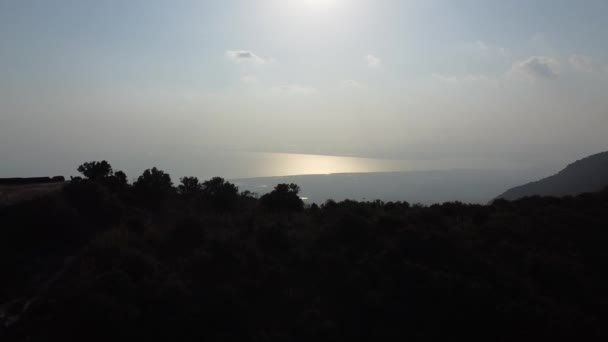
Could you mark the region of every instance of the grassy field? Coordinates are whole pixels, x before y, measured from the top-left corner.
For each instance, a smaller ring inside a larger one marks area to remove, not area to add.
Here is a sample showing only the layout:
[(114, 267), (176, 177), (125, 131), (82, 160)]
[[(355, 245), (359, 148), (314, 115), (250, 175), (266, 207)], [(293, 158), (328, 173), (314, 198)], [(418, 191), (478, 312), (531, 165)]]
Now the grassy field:
[(47, 183), (43, 184), (12, 185), (0, 185), (0, 206), (14, 204), (37, 197), (59, 190), (67, 183)]

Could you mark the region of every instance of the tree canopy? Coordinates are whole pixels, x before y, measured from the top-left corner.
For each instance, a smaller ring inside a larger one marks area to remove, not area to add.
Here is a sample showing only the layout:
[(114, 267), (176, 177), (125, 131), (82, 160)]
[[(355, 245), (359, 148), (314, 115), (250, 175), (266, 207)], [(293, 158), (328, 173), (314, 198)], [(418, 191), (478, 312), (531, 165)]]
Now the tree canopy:
[(298, 185), (292, 183), (290, 184), (278, 184), (270, 193), (263, 195), (260, 199), (262, 205), (271, 210), (278, 211), (301, 211), (305, 204), (299, 196), (300, 189)]
[(86, 162), (79, 166), (77, 170), (82, 174), (89, 179), (94, 181), (98, 181), (113, 175), (113, 170), (111, 166), (107, 161), (103, 160), (104, 161), (98, 162), (99, 161)]

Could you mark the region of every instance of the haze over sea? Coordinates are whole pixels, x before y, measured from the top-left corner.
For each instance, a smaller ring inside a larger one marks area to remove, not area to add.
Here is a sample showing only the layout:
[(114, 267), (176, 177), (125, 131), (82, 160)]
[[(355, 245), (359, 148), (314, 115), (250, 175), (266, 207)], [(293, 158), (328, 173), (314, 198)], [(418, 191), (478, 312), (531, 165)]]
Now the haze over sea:
[(283, 182), (297, 182), (302, 188), (302, 196), (311, 203), (319, 203), (329, 199), (406, 200), (428, 203), (454, 200), (482, 203), (491, 200), (494, 196), (512, 186), (552, 174), (564, 166), (559, 163), (489, 159), (444, 158), (440, 159), (392, 159), (286, 153), (251, 152), (226, 149), (222, 150), (193, 146), (156, 147), (134, 154), (129, 153), (129, 149), (119, 152), (108, 152), (93, 156), (58, 153), (52, 163), (36, 164), (43, 156), (31, 155), (11, 159), (1, 171), (0, 177), (52, 176), (56, 175), (77, 176), (76, 166), (85, 161), (107, 159), (117, 169), (124, 170), (133, 182), (144, 169), (155, 166), (169, 172), (176, 184), (183, 176), (195, 176), (202, 180), (217, 176), (232, 180), (243, 190), (247, 190), (260, 194), (270, 191), (276, 184)]

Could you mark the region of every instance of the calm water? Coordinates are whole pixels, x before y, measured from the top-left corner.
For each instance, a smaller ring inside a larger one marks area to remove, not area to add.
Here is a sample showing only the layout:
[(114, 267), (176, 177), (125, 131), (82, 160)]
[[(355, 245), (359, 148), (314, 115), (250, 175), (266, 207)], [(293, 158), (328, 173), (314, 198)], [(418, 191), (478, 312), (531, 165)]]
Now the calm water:
[(461, 169), (473, 169), (518, 170), (532, 168), (534, 165), (510, 161), (481, 159), (400, 160), (295, 154), (279, 153), (196, 151), (173, 150), (163, 154), (152, 154), (141, 156), (136, 159), (125, 160), (123, 168), (131, 175), (138, 175), (145, 168), (155, 165), (171, 173), (175, 180), (183, 176), (196, 176), (203, 179), (207, 179), (214, 176), (221, 176), (228, 179), (234, 179), (296, 175), (332, 174), (339, 173), (363, 173)]
[(532, 170), (453, 170), (362, 173), (268, 177), (234, 180), (241, 190), (247, 190), (261, 195), (272, 190), (275, 185), (281, 183), (297, 183), (301, 188), (301, 196), (307, 203), (324, 203), (327, 199), (340, 200), (346, 199), (359, 200), (409, 201), (407, 202), (428, 204), (455, 201), (471, 203), (487, 203), (510, 188), (544, 177), (541, 172)]
[(117, 169), (124, 170), (130, 179), (134, 179), (146, 169), (155, 166), (169, 172), (175, 181), (184, 176), (196, 176), (202, 179), (218, 176), (231, 179), (296, 175), (414, 171), (429, 170), (467, 169), (488, 170), (520, 170), (540, 167), (538, 165), (495, 159), (446, 159), (424, 160), (401, 160), (294, 154), (206, 150), (201, 148), (175, 147), (177, 148), (154, 148), (147, 151), (127, 149), (117, 152), (70, 154), (62, 154), (62, 151), (52, 151), (52, 158), (46, 153), (22, 155), (11, 158), (5, 158), (5, 162), (0, 168), (0, 177), (70, 175), (78, 175), (76, 168), (84, 161), (107, 159)]
[(321, 203), (330, 198), (337, 200), (348, 198), (361, 200), (365, 199), (406, 200), (411, 202), (432, 203), (457, 200), (475, 203), (484, 203), (492, 199), (511, 187), (532, 181), (549, 175), (552, 171), (529, 164), (510, 161), (485, 159), (398, 160), (281, 153), (194, 151), (187, 155), (181, 155), (178, 150), (166, 155), (166, 159), (159, 159), (156, 163), (176, 176), (193, 175), (205, 179), (219, 175), (236, 183), (243, 190), (249, 190), (261, 194), (271, 190), (277, 183), (292, 182), (299, 184), (303, 190), (301, 194), (309, 202)]
[(261, 194), (272, 189), (278, 182), (295, 182), (302, 186), (302, 195), (316, 202), (323, 202), (326, 198), (341, 199), (346, 198), (420, 201), (426, 203), (454, 200), (473, 202), (486, 202), (511, 187), (538, 179), (556, 172), (559, 168), (503, 160), (479, 159), (396, 160), (299, 154), (246, 152), (209, 150), (197, 148), (154, 148), (148, 152), (123, 150), (118, 153), (100, 153), (96, 155), (63, 155), (59, 152), (53, 154), (53, 158), (49, 159), (48, 154), (20, 156), (2, 165), (0, 177), (30, 176), (77, 175), (76, 167), (85, 161), (106, 159), (117, 169), (124, 170), (132, 181), (146, 169), (155, 166), (171, 174), (174, 183), (178, 183), (181, 176), (195, 176), (202, 180), (220, 176), (237, 183), (243, 190), (247, 189)]

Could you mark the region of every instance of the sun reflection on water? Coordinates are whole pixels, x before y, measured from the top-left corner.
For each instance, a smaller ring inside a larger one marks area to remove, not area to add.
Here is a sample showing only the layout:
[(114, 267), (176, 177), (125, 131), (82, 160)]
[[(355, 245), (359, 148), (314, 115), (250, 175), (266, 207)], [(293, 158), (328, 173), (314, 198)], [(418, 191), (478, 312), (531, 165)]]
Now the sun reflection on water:
[(404, 163), (400, 161), (346, 157), (315, 155), (273, 153), (268, 156), (268, 164), (265, 165), (272, 170), (270, 173), (277, 175), (295, 175), (318, 174), (346, 173), (369, 172), (377, 172), (398, 171), (403, 170)]

